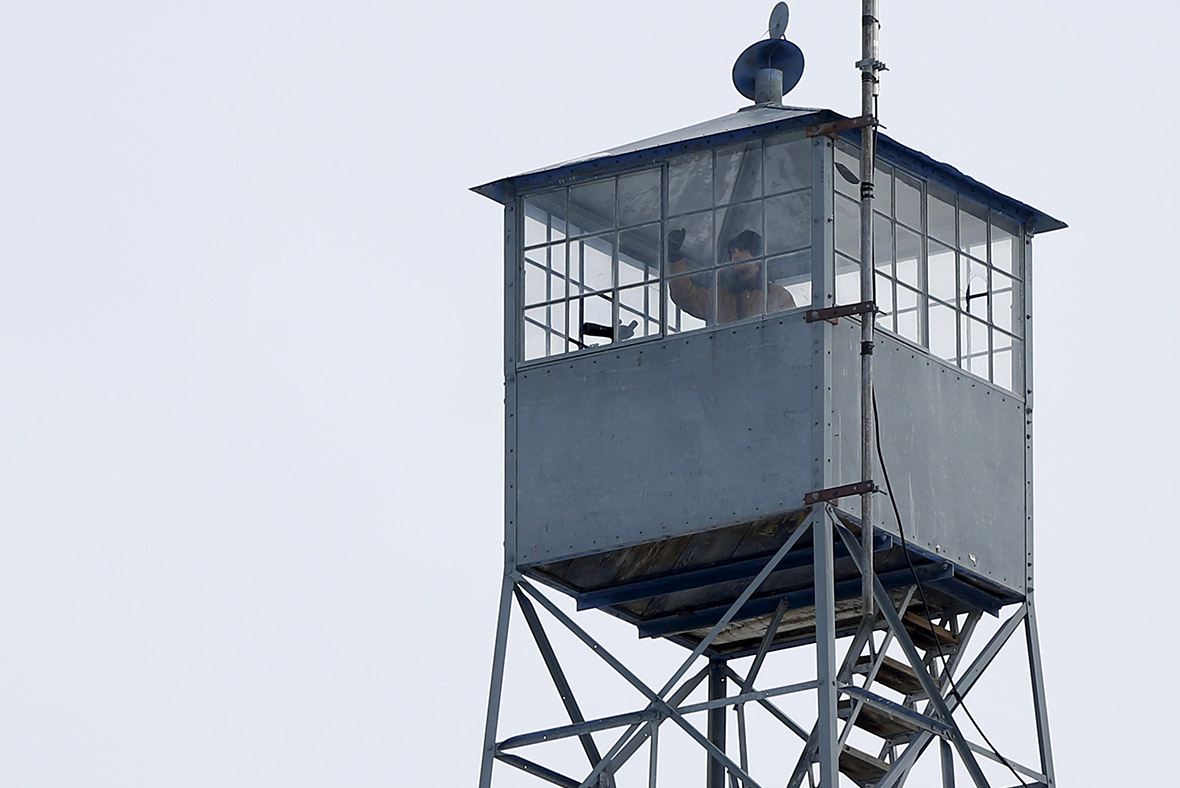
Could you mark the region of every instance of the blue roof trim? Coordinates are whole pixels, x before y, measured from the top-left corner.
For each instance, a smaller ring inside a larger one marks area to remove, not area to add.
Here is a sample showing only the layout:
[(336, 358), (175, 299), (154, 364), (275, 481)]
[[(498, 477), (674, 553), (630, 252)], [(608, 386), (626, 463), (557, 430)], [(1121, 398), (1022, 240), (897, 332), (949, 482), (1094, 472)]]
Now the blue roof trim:
[[(963, 173), (951, 165), (938, 161), (919, 151), (904, 145), (883, 134), (877, 134), (878, 156), (891, 163), (898, 165), (912, 173), (951, 189), (982, 205), (989, 207), (1018, 221), (1030, 229), (1035, 234), (1066, 228), (1067, 224), (1035, 208), (995, 190)], [(841, 133), (851, 143), (860, 145), (860, 129)]]
[[(749, 108), (737, 113), (543, 169), (501, 179), (471, 189), (504, 205), (518, 192), (563, 183), (568, 179), (598, 172), (611, 172), (665, 159), (673, 155), (699, 150), (810, 125), (847, 119), (833, 110), (794, 108)], [(883, 134), (878, 134), (878, 153), (884, 159), (930, 181), (940, 184), (1018, 221), (1036, 234), (1068, 227), (1065, 223), (1026, 204), (993, 189), (954, 168)], [(860, 129), (840, 132), (850, 143), (860, 145)]]

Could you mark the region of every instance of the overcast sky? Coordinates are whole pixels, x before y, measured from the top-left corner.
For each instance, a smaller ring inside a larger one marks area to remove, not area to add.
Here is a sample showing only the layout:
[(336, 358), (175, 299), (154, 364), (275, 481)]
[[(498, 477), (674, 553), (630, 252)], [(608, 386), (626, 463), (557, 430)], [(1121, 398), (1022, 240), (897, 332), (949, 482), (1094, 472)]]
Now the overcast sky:
[[(771, 1), (549, 3), (235, 2), (7, 2), (0, 20), (0, 786), (474, 785), (494, 632), (502, 533), (501, 209), (468, 187), (735, 111), (745, 103), (729, 83), (732, 60), (764, 31)], [(888, 134), (1072, 225), (1035, 242), (1038, 606), (1059, 780), (1063, 786), (1160, 785), (1161, 757), (1174, 746), (1173, 615), (1180, 543), (1169, 503), (1177, 480), (1176, 213), (1174, 2), (884, 2), (881, 115)], [(786, 36), (804, 49), (808, 69), (787, 102), (858, 114), (859, 1), (796, 0)]]

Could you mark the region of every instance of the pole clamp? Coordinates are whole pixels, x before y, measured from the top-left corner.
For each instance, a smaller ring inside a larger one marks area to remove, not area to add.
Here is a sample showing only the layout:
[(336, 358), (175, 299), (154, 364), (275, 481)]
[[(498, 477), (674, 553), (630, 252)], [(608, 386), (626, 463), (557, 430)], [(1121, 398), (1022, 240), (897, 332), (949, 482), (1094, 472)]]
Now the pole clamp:
[(852, 315), (873, 314), (877, 311), (874, 301), (869, 300), (852, 304), (809, 310), (805, 314), (805, 320), (809, 323), (823, 321), (836, 322), (838, 318)]
[(843, 497), (877, 492), (880, 490), (871, 479), (852, 484), (823, 489), (806, 493), (804, 499), (804, 504), (813, 504), (838, 499)]
[(854, 129), (878, 125), (877, 118), (870, 116), (862, 116), (855, 118), (847, 118), (827, 123), (806, 126), (806, 137), (828, 136), (836, 140), (839, 132)]
[(862, 341), (861, 346), (861, 355), (866, 356), (873, 355), (874, 345), (873, 341)]

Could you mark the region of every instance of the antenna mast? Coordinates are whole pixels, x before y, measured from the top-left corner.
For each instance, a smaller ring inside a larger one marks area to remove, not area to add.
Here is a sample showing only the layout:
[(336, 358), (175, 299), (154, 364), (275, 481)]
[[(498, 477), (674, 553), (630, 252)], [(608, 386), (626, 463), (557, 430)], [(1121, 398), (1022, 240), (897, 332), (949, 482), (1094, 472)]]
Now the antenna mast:
[[(875, 142), (877, 121), (876, 106), (879, 90), (878, 72), (886, 68), (879, 58), (879, 39), (878, 0), (862, 0), (862, 58), (856, 65), (860, 69), (862, 89), (860, 181), (860, 214), (861, 302), (875, 302), (873, 247), (873, 203)], [(861, 370), (861, 443), (862, 479), (869, 480), (874, 478), (873, 368), (872, 364), (875, 312), (866, 312), (862, 318)], [(862, 524), (862, 565), (864, 572), (862, 587), (862, 611), (866, 620), (874, 615), (873, 584), (873, 491), (869, 489), (861, 494)]]

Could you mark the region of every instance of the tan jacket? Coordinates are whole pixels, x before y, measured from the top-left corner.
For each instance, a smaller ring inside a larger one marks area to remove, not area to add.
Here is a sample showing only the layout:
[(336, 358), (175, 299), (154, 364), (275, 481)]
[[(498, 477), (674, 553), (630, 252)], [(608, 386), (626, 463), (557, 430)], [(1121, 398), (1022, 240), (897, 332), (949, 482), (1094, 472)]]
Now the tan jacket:
[[(711, 322), (724, 323), (763, 314), (762, 295), (760, 289), (738, 291), (722, 286), (717, 295), (717, 321), (710, 321), (712, 289), (697, 286), (688, 275), (669, 280), (669, 291), (672, 299), (682, 310), (698, 318)], [(767, 300), (767, 312), (782, 311), (796, 307), (793, 298), (785, 288), (773, 283), (768, 283)], [(687, 272), (687, 263), (683, 260), (670, 263), (669, 270), (672, 275)]]

